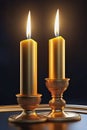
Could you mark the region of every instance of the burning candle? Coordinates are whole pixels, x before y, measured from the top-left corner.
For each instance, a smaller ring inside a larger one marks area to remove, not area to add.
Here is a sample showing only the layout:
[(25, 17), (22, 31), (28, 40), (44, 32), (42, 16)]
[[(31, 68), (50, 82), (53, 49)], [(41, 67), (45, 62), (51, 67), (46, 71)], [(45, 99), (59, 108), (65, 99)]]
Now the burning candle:
[(29, 95), (27, 96), (33, 95), (37, 95), (37, 42), (32, 39), (31, 38), (31, 19), (30, 10), (28, 16), (27, 25), (26, 34), (28, 39), (24, 40), (23, 39), (20, 43), (20, 94), (23, 95)]
[(54, 32), (56, 37), (49, 40), (49, 78), (52, 79), (56, 79), (54, 78), (59, 79), (64, 79), (65, 77), (65, 41), (63, 37), (59, 36), (59, 10), (57, 10), (55, 21), (54, 28)]

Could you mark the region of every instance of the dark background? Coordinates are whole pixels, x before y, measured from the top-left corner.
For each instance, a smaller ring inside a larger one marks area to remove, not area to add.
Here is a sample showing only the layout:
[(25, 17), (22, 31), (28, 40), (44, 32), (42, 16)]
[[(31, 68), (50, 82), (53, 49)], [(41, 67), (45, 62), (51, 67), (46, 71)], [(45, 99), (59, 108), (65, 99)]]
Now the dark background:
[(56, 11), (59, 7), (60, 13), (60, 35), (61, 35), (65, 38), (66, 42), (66, 77), (70, 78), (70, 84), (68, 89), (64, 94), (64, 98), (66, 99), (67, 103), (80, 104), (87, 104), (87, 49), (87, 5), (85, 0), (48, 0), (44, 1), (40, 0), (0, 0), (0, 105), (12, 104), (16, 104), (17, 103), (15, 94), (19, 93), (20, 84), (19, 82), (20, 78), (19, 69), (20, 62), (20, 58), (19, 54), (20, 52), (19, 48), (21, 40), (26, 39), (26, 23), (27, 19), (28, 11), (31, 10), (32, 20), (32, 38), (38, 42), (38, 92), (42, 94), (43, 94), (42, 101), (42, 103), (48, 103), (48, 102), (50, 98), (50, 94), (46, 88), (45, 85), (45, 78), (48, 77), (48, 41), (49, 39), (54, 37), (54, 22)]

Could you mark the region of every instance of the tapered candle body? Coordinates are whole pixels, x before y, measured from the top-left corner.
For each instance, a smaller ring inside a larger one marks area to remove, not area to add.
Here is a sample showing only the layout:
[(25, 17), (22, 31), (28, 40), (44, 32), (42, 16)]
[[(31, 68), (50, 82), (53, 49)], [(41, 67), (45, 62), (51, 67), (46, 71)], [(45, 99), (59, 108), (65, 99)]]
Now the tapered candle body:
[(34, 40), (30, 39), (26, 39), (28, 40), (24, 40), (20, 42), (20, 94), (25, 95), (36, 95), (37, 93), (37, 44)]
[(52, 79), (56, 78), (59, 79), (64, 79), (65, 77), (65, 41), (63, 37), (59, 36), (58, 36), (54, 38), (49, 40), (49, 78)]

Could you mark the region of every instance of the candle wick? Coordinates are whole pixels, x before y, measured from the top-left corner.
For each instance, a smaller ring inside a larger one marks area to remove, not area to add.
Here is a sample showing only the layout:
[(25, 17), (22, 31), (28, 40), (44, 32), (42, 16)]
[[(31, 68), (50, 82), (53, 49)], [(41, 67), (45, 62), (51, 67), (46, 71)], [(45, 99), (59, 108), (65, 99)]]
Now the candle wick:
[(58, 34), (54, 35), (57, 37), (60, 35)]
[(31, 36), (29, 35), (28, 34), (27, 39), (31, 39)]

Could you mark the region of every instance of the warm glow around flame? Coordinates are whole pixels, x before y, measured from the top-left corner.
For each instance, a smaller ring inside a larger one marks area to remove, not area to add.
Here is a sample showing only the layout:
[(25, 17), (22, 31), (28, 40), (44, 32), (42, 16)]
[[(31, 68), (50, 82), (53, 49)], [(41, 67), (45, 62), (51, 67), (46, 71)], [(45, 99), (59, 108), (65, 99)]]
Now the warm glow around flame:
[(27, 23), (26, 34), (27, 38), (29, 38), (30, 40), (31, 36), (31, 15), (30, 11), (29, 11)]
[(54, 32), (55, 36), (59, 36), (59, 9), (57, 9), (57, 13), (56, 14), (54, 27)]

